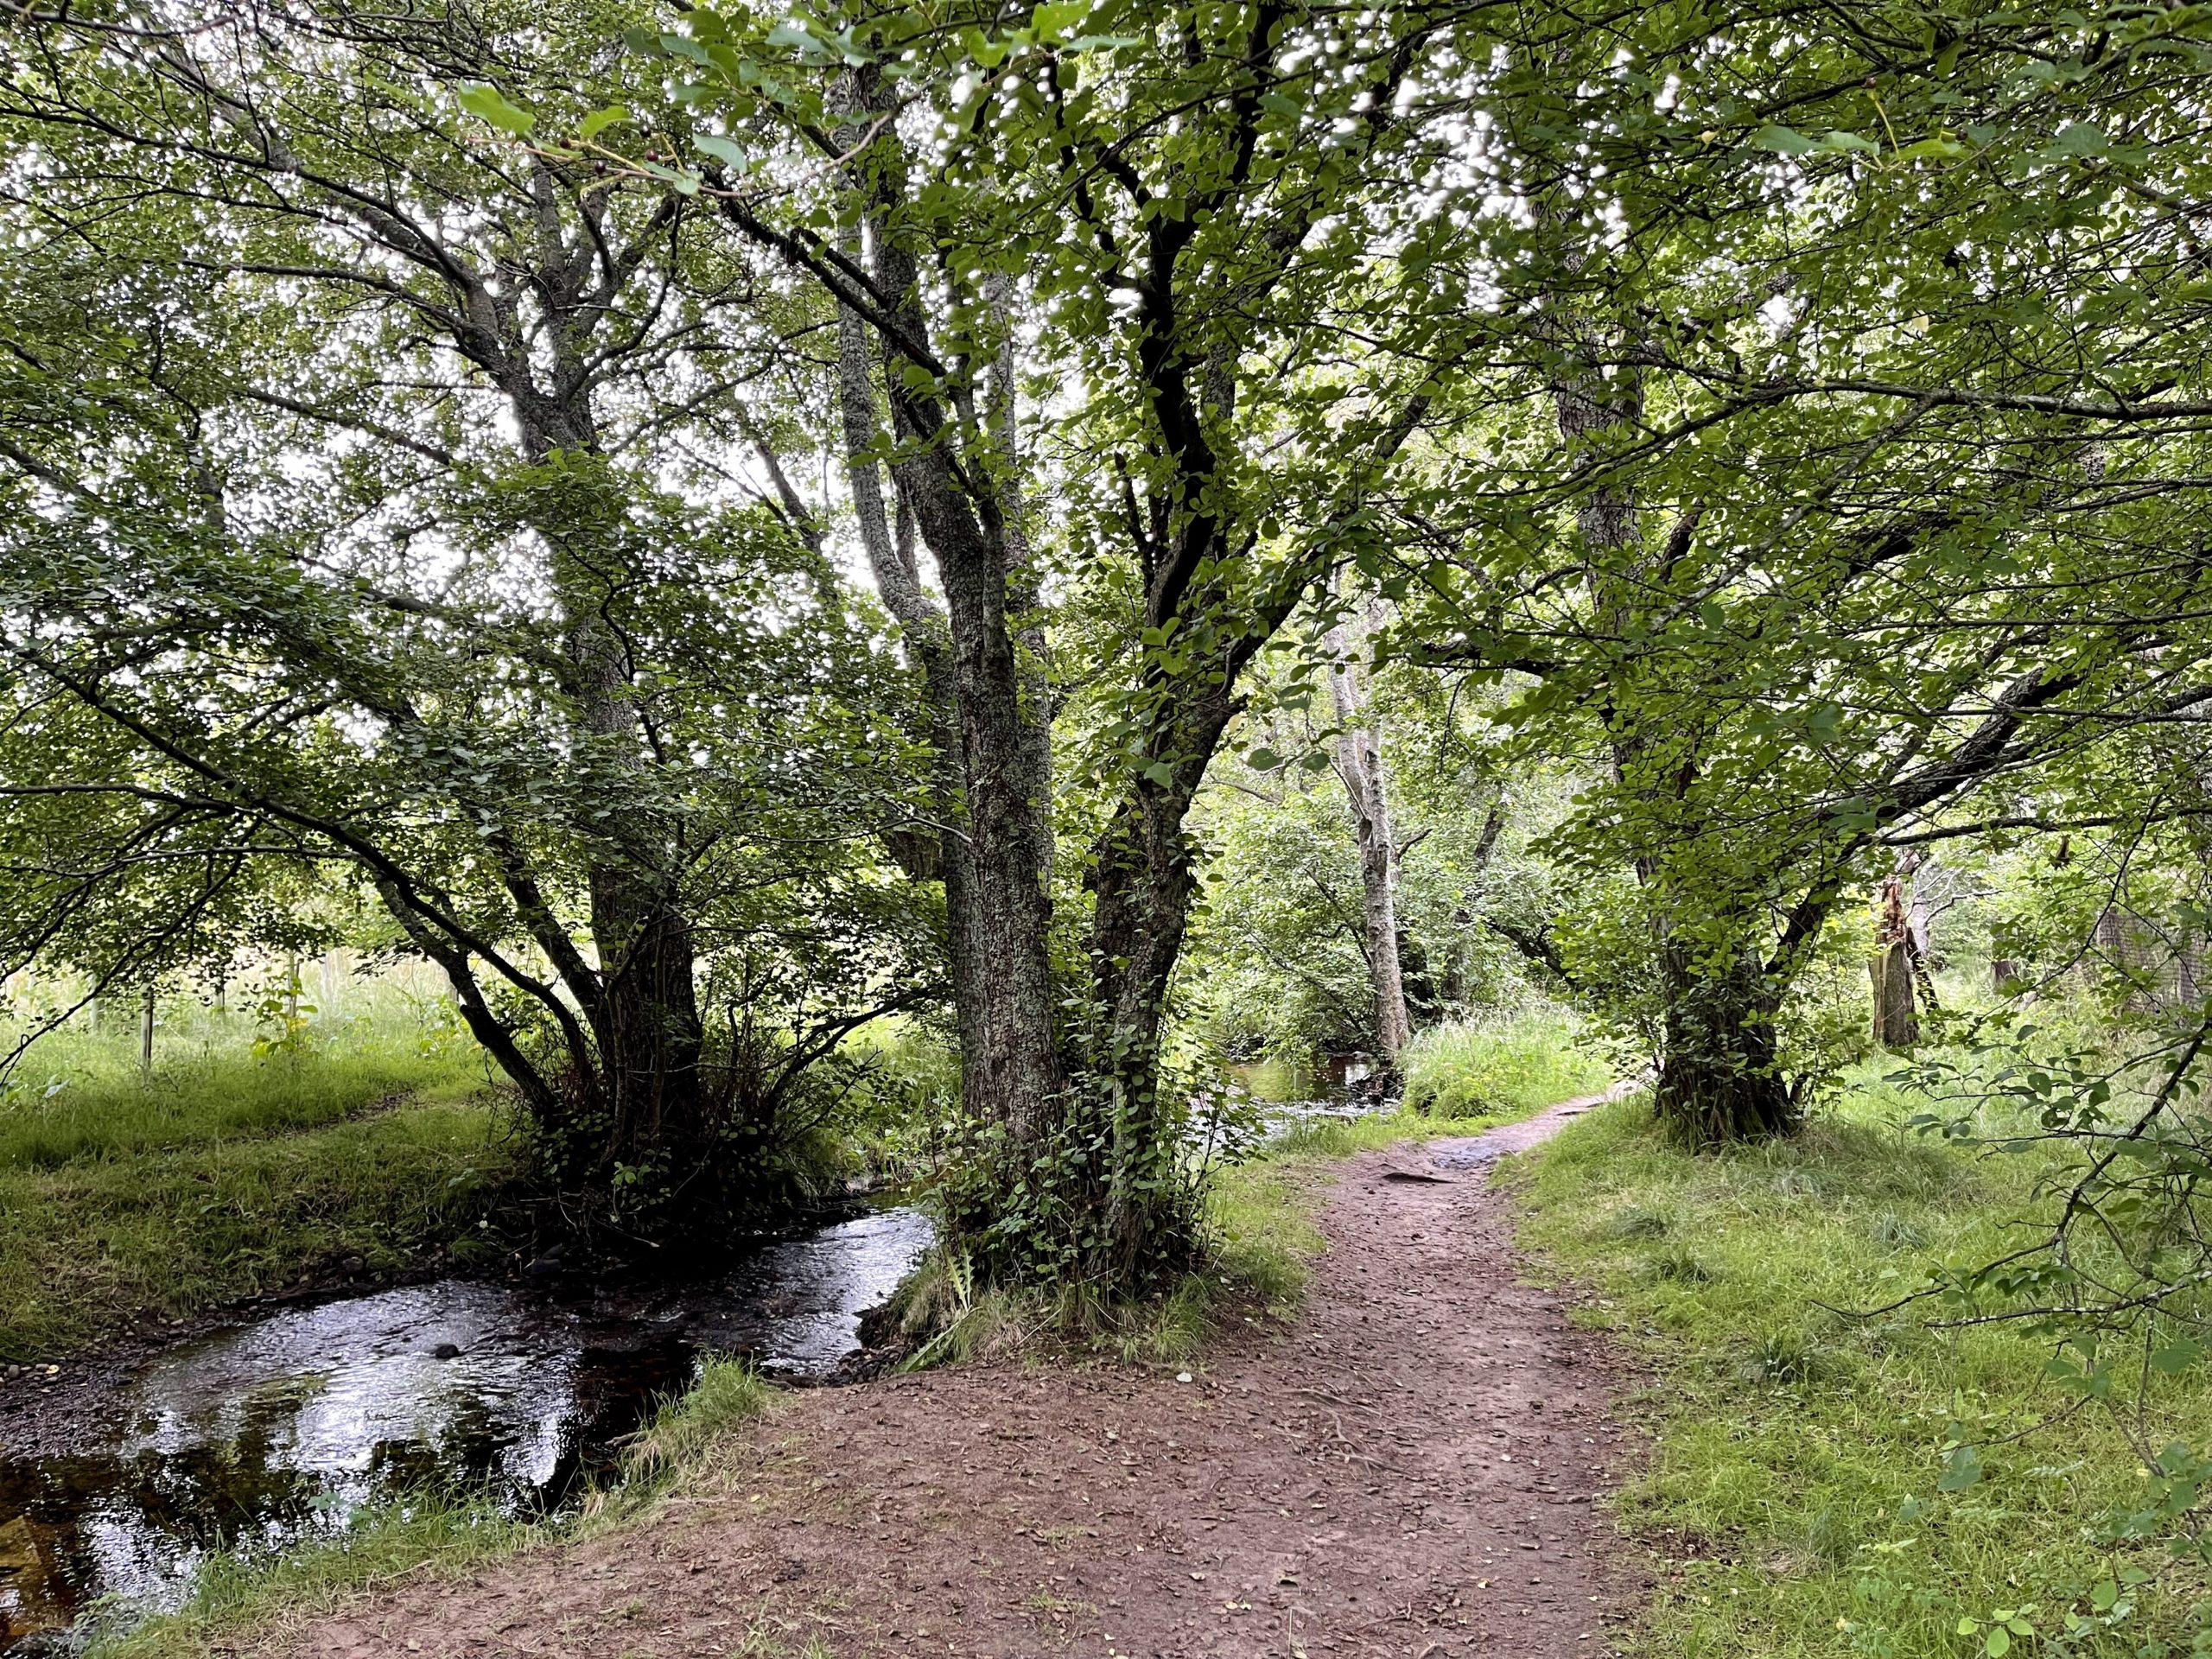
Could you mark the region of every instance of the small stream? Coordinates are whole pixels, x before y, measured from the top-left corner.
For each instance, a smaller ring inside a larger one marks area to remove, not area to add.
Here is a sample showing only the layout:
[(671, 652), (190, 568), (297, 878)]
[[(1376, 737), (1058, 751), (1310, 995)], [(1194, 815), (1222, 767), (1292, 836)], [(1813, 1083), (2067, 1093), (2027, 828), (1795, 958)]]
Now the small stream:
[(766, 1374), (793, 1381), (823, 1380), (859, 1346), (859, 1315), (884, 1301), (930, 1243), (931, 1225), (918, 1211), (893, 1207), (766, 1245), (719, 1276), (691, 1283), (630, 1283), (608, 1290), (444, 1280), (279, 1312), (179, 1344), (124, 1372), (57, 1445), (25, 1429), (40, 1405), (35, 1392), (0, 1399), (0, 1652), (16, 1659), (71, 1650), (79, 1615), (104, 1597), (146, 1612), (177, 1604), (209, 1555), (227, 1548), (254, 1558), (341, 1532), (362, 1507), (430, 1485), (488, 1497), (511, 1516), (550, 1515), (617, 1465), (620, 1443), (664, 1399), (683, 1390), (706, 1354), (747, 1354)]

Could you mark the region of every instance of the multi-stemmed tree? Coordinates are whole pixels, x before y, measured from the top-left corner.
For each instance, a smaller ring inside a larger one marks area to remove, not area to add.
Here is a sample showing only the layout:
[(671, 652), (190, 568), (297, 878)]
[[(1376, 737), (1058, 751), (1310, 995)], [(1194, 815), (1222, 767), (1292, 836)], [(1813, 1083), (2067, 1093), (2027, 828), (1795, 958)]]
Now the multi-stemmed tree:
[[(1402, 187), (1439, 166), (1470, 61), (1458, 10), (1412, 6), (1354, 21), (1325, 7), (1044, 6), (1027, 19), (859, 6), (794, 21), (702, 9), (643, 46), (665, 61), (674, 103), (704, 113), (664, 155), (617, 110), (568, 136), (572, 149), (712, 199), (738, 239), (779, 256), (840, 309), (849, 341), (866, 341), (875, 385), (864, 397), (849, 346), (846, 431), (861, 474), (881, 458), (944, 596), (925, 613), (918, 572), (861, 485), (855, 493), (884, 594), (942, 687), (955, 764), (944, 853), (969, 1103), (1003, 1137), (983, 1240), (1007, 1266), (1030, 1261), (1126, 1287), (1173, 1258), (1188, 1236), (1160, 1065), (1162, 1017), (1195, 891), (1190, 803), (1236, 714), (1244, 669), (1338, 564), (1374, 544), (1372, 495), (1406, 456), (1440, 372), (1433, 327), (1412, 350), (1397, 336), (1427, 299), (1406, 295), (1381, 252), (1421, 212)], [(1078, 739), (1061, 798), (1089, 803), (1057, 886), (1049, 727), (1063, 698)], [(1047, 605), (1059, 659), (1044, 673), (1032, 632)], [(1017, 406), (1024, 375), (1043, 379), (1041, 400)], [(1055, 918), (1055, 899), (1081, 899), (1078, 925)]]
[(522, 1091), (561, 1181), (629, 1227), (668, 1224), (677, 1192), (741, 1205), (757, 1143), (810, 1063), (869, 1011), (925, 995), (932, 977), (911, 898), (878, 879), (869, 839), (920, 810), (904, 687), (791, 507), (692, 487), (738, 461), (769, 422), (746, 406), (798, 318), (697, 238), (696, 207), (681, 194), (613, 192), (589, 166), (486, 147), (448, 89), (466, 76), (518, 73), (551, 91), (620, 66), (600, 18), (514, 40), (524, 19), (438, 9), (367, 16), (341, 4), (175, 18), (29, 20), (16, 38), (0, 109), (17, 157), (9, 180), (11, 368), (0, 424), (15, 512), (3, 542), (13, 834), (34, 848), (87, 840), (136, 876), (191, 868), (211, 897), (259, 859), (342, 866), (376, 893), (413, 949), (444, 968), (470, 1028)]
[(2050, 817), (2024, 804), (2120, 733), (2188, 715), (2205, 698), (2205, 360), (2190, 209), (2202, 180), (2198, 21), (2165, 12), (2060, 24), (1875, 8), (1840, 31), (1808, 9), (1783, 4), (1726, 17), (1661, 6), (1595, 35), (1547, 13), (1501, 55), (1482, 158), (1494, 189), (1525, 206), (1471, 264), (1414, 251), (1444, 282), (1484, 299), (1494, 344), (1464, 389), (1465, 439), (1407, 526), (1408, 584), (1427, 601), (1420, 629), (1439, 656), (1532, 675), (1524, 720), (1583, 721), (1608, 780), (1555, 846), (1591, 874), (1633, 868), (1641, 918), (1611, 933), (1613, 981), (1653, 1041), (1660, 1109), (1699, 1145), (1786, 1132), (1800, 1120), (1811, 1077), (1777, 1046), (1777, 1016), (1825, 927), (1904, 843)]

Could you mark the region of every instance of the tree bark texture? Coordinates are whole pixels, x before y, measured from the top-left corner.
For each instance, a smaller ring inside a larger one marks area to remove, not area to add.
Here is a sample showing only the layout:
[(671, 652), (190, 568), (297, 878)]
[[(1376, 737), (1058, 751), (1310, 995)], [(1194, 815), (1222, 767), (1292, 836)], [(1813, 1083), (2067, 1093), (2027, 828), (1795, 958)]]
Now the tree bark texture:
[[(979, 1050), (963, 1054), (966, 1098), (1006, 1129), (1017, 1156), (1044, 1149), (1060, 1121), (1069, 1085), (1058, 1044), (1058, 1001), (1051, 962), (1050, 802), (1039, 791), (1049, 776), (1050, 722), (1018, 647), (1011, 596), (1033, 591), (1018, 491), (1009, 495), (1008, 470), (982, 433), (963, 433), (959, 410), (907, 373), (915, 365), (902, 342), (930, 338), (916, 257), (892, 231), (893, 212), (906, 194), (906, 158), (893, 133), (887, 130), (861, 161), (873, 286), (897, 323), (899, 339), (879, 329), (882, 376), (890, 406), (893, 480), (937, 563), (944, 598), (967, 859), (962, 880), (971, 1008), (962, 1032)], [(892, 91), (873, 69), (855, 73), (849, 91), (862, 109), (889, 111)]]
[(1376, 1052), (1385, 1071), (1395, 1075), (1411, 1033), (1395, 901), (1396, 850), (1387, 798), (1387, 780), (1378, 724), (1368, 713), (1359, 665), (1351, 659), (1355, 645), (1349, 629), (1341, 625), (1332, 630), (1327, 641), (1333, 659), (1329, 679), (1337, 722), (1336, 769), (1348, 795), (1354, 817), (1363, 888), (1367, 955), (1374, 991)]
[(1680, 1139), (1695, 1149), (1708, 1149), (1793, 1134), (1802, 1122), (1796, 1103), (1780, 1075), (1773, 1020), (1779, 998), (1756, 949), (1746, 944), (1723, 959), (1691, 962), (1677, 945), (1662, 948), (1662, 965), (1669, 995), (1663, 1016), (1662, 1056), (1655, 1095), (1655, 1109)]
[(1909, 1052), (1919, 1042), (1919, 1028), (1914, 1001), (1914, 984), (1909, 947), (1902, 938), (1878, 948), (1868, 962), (1873, 999), (1872, 1034), (1875, 1043), (1894, 1051)]

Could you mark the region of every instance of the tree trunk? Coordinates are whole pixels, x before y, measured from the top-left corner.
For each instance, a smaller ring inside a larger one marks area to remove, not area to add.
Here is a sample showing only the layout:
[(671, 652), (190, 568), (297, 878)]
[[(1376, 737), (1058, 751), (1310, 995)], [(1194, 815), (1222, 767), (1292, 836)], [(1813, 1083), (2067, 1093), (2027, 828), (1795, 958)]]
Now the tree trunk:
[[(563, 625), (580, 780), (590, 799), (595, 778), (626, 810), (587, 824), (586, 888), (599, 965), (595, 973), (549, 916), (531, 931), (581, 1006), (596, 1052), (590, 1069), (549, 1097), (559, 1103), (548, 1149), (558, 1179), (613, 1195), (626, 1229), (663, 1230), (662, 1205), (702, 1172), (715, 1177), (715, 1134), (701, 1069), (706, 1044), (696, 988), (696, 941), (679, 891), (684, 857), (680, 824), (653, 804), (651, 754), (626, 650), (614, 619), (634, 556), (626, 545), (626, 494), (604, 467), (582, 356), (591, 325), (567, 318), (550, 330), (550, 391), (518, 377), (507, 386), (526, 460), (546, 471), (534, 528), (549, 551), (550, 585)], [(529, 375), (528, 359), (517, 358), (517, 376)], [(718, 1184), (711, 1179), (694, 1189), (702, 1197)], [(531, 880), (518, 868), (509, 880)]]
[(1919, 1041), (1919, 1031), (1914, 998), (1914, 979), (1907, 944), (1901, 939), (1878, 950), (1868, 961), (1873, 997), (1872, 1034), (1874, 1042), (1888, 1049), (1910, 1052)]
[[(1037, 793), (1049, 772), (1049, 714), (1031, 690), (1009, 618), (1010, 575), (1027, 592), (1026, 544), (1007, 536), (1020, 507), (976, 480), (977, 465), (954, 467), (955, 431), (942, 404), (907, 378), (905, 356), (886, 339), (882, 363), (898, 454), (892, 471), (901, 497), (936, 560), (946, 601), (951, 691), (957, 718), (968, 858), (964, 876), (974, 1027), (982, 1053), (963, 1055), (967, 1098), (1006, 1129), (1017, 1159), (1045, 1152), (1065, 1104), (1067, 1081), (1058, 1040), (1058, 997), (1051, 961), (1050, 803)], [(875, 284), (916, 339), (927, 337), (915, 261), (878, 218), (871, 226)], [(862, 86), (880, 92), (880, 78), (861, 77)]]
[(1692, 1149), (1705, 1150), (1794, 1134), (1802, 1116), (1780, 1072), (1773, 1023), (1777, 996), (1752, 950), (1745, 946), (1724, 960), (1693, 962), (1676, 947), (1662, 950), (1662, 963), (1670, 995), (1664, 1016), (1663, 1056), (1655, 1094), (1655, 1109)]
[[(874, 390), (874, 358), (867, 322), (851, 308), (838, 310), (839, 399), (847, 479), (861, 542), (879, 595), (900, 627), (906, 646), (921, 675), (932, 753), (932, 796), (938, 824), (931, 856), (910, 867), (910, 874), (941, 880), (945, 896), (946, 946), (962, 1066), (963, 1106), (971, 1118), (988, 1122), (1000, 1115), (993, 1090), (988, 1018), (974, 900), (975, 883), (968, 827), (960, 712), (953, 679), (950, 626), (944, 610), (925, 590), (914, 556), (912, 508), (901, 497), (895, 532), (884, 496), (878, 451), (881, 435)], [(841, 251), (857, 266), (865, 254), (858, 226), (849, 226), (841, 236)]]
[(149, 984), (143, 989), (140, 1020), (140, 1061), (142, 1074), (149, 1075), (153, 1070), (156, 1009), (156, 988)]
[(1354, 817), (1362, 879), (1368, 961), (1374, 990), (1377, 1053), (1385, 1071), (1395, 1076), (1411, 1033), (1395, 904), (1395, 848), (1387, 798), (1387, 780), (1376, 722), (1367, 717), (1357, 667), (1349, 658), (1353, 645), (1347, 628), (1341, 625), (1331, 631), (1327, 642), (1333, 658), (1330, 679), (1338, 728), (1336, 768), (1350, 798)]
[(578, 754), (588, 777), (595, 771), (635, 802), (598, 830), (585, 874), (592, 928), (601, 965), (582, 1002), (597, 1051), (597, 1077), (575, 1079), (586, 1109), (582, 1130), (589, 1161), (571, 1164), (575, 1178), (598, 1181), (632, 1170), (651, 1175), (653, 1187), (693, 1173), (679, 1166), (706, 1153), (700, 1070), (704, 1033), (696, 1001), (695, 938), (677, 891), (680, 856), (675, 828), (652, 808), (647, 756), (624, 652), (606, 616), (620, 560), (567, 544), (573, 525), (556, 542), (554, 589), (569, 626), (578, 721), (586, 740)]
[(1872, 1034), (1875, 1042), (1891, 1049), (1908, 1051), (1919, 1042), (1919, 1033), (1915, 1002), (1914, 943), (1901, 878), (1895, 874), (1885, 878), (1878, 901), (1875, 954), (1868, 960), (1873, 1001)]
[(1145, 1289), (1147, 1275), (1174, 1269), (1192, 1240), (1193, 1218), (1178, 1207), (1183, 1192), (1173, 1178), (1179, 1151), (1167, 1130), (1173, 1108), (1160, 1096), (1160, 1041), (1173, 970), (1183, 944), (1196, 884), (1192, 847), (1182, 826), (1204, 765), (1200, 762), (1179, 770), (1166, 785), (1141, 777), (1132, 785), (1096, 851), (1093, 882), (1096, 896), (1090, 941), (1096, 999), (1105, 1022), (1097, 1067), (1105, 1090), (1112, 1163), (1103, 1173), (1107, 1228), (1100, 1276), (1124, 1292)]
[[(1637, 881), (1654, 901), (1651, 940), (1667, 1003), (1660, 1016), (1662, 1056), (1654, 1106), (1687, 1144), (1701, 1150), (1793, 1133), (1802, 1120), (1780, 1069), (1773, 1020), (1785, 984), (1769, 972), (1755, 931), (1748, 931), (1720, 950), (1694, 943), (1704, 918), (1670, 914), (1668, 876), (1660, 858), (1647, 855), (1637, 862)], [(1698, 778), (1694, 748), (1668, 753), (1683, 734), (1638, 724), (1633, 692), (1649, 604), (1695, 531), (1700, 510), (1687, 508), (1660, 542), (1647, 546), (1634, 487), (1601, 472), (1579, 497), (1576, 518), (1596, 633), (1618, 643), (1611, 693), (1605, 709), (1615, 778), (1665, 809), (1679, 808)], [(1589, 359), (1618, 353), (1598, 350), (1615, 321), (1592, 318), (1572, 296), (1563, 294), (1547, 330), (1565, 359), (1552, 385), (1557, 427), (1578, 470), (1597, 469), (1609, 440), (1626, 435), (1644, 416), (1643, 388), (1636, 370), (1602, 373)], [(1543, 219), (1573, 238), (1573, 214), (1548, 201), (1540, 208)], [(1586, 261), (1582, 246), (1567, 239), (1560, 247), (1566, 269), (1579, 275)]]

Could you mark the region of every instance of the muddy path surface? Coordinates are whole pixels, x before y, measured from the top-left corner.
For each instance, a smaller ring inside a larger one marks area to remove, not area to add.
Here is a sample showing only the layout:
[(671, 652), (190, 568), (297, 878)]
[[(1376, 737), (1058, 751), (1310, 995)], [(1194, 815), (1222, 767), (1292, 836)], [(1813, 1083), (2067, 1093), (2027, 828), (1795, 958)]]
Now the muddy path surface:
[(1226, 1656), (1485, 1654), (1546, 1659), (1605, 1652), (1608, 1627), (1641, 1597), (1599, 1497), (1626, 1450), (1607, 1422), (1611, 1365), (1602, 1338), (1574, 1329), (1559, 1297), (1521, 1282), (1504, 1198), (1487, 1188), (1488, 1163), (1540, 1141), (1586, 1102), (1491, 1135), (1369, 1155), (1338, 1167), (1321, 1220), (1329, 1240), (1294, 1329), (1251, 1332), (1217, 1345), (1192, 1382), (1130, 1370), (979, 1367), (805, 1394), (782, 1404), (736, 1454), (728, 1485), (671, 1501), (652, 1521), (587, 1544), (550, 1548), (460, 1580), (416, 1582), (359, 1599), (247, 1649), (322, 1659), (377, 1656), (798, 1656), (814, 1638), (839, 1659), (889, 1654)]

